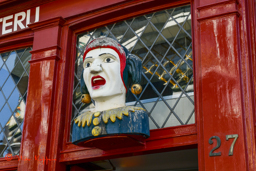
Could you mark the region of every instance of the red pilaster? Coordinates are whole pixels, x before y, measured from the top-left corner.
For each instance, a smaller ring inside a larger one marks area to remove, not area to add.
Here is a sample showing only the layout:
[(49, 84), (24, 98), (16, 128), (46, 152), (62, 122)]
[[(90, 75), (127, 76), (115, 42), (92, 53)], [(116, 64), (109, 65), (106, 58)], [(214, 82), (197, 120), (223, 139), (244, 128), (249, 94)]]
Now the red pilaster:
[(51, 165), (56, 162), (58, 160), (51, 155), (52, 145), (52, 141), (51, 135), (55, 132), (55, 128), (56, 123), (53, 122), (54, 114), (55, 96), (58, 94), (55, 86), (58, 79), (56, 75), (58, 64), (60, 57), (60, 50), (59, 43), (60, 41), (61, 27), (64, 22), (62, 18), (55, 18), (45, 21), (44, 21), (30, 25), (30, 27), (34, 32), (34, 36), (33, 51), (31, 51), (32, 57), (30, 63), (30, 72), (28, 93), (25, 118), (22, 137), (22, 143), (20, 155), (21, 159), (19, 161), (18, 170), (26, 170), (41, 171), (50, 170), (47, 165)]
[[(224, 171), (230, 170), (235, 171), (256, 171), (256, 163), (253, 112), (253, 93), (250, 68), (249, 63), (251, 57), (250, 54), (246, 22), (251, 22), (246, 19), (246, 1), (242, 0), (238, 2), (234, 0), (225, 1), (201, 0), (193, 2), (194, 14), (193, 22), (194, 26), (194, 52), (195, 58), (196, 106), (198, 133), (199, 167), (199, 171), (209, 171), (213, 170)], [(233, 155), (229, 154), (236, 136), (238, 136), (237, 140), (234, 144)], [(217, 145), (218, 136), (221, 142), (218, 149), (213, 150)], [(213, 144), (211, 144), (210, 137), (212, 137)], [(214, 153), (211, 157), (210, 151)], [(234, 135), (231, 139), (229, 135)]]

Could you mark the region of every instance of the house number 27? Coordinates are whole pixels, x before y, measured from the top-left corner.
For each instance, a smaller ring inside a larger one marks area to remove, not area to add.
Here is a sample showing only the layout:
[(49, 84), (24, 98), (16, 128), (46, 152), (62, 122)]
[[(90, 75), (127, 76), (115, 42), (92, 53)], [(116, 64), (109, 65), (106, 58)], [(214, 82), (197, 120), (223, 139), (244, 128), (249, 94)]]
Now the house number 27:
[[(211, 138), (210, 136), (209, 143), (211, 146), (213, 143), (214, 138), (217, 142), (217, 145), (210, 151), (209, 156), (212, 157), (217, 156), (221, 156), (221, 152), (213, 152), (216, 150), (221, 146), (221, 141), (219, 137), (217, 136), (212, 136)], [(229, 156), (232, 156), (233, 154), (234, 146), (237, 140), (238, 136), (238, 134), (233, 134), (231, 135), (226, 135), (226, 141), (228, 141), (230, 139), (234, 139), (231, 145), (229, 152)]]

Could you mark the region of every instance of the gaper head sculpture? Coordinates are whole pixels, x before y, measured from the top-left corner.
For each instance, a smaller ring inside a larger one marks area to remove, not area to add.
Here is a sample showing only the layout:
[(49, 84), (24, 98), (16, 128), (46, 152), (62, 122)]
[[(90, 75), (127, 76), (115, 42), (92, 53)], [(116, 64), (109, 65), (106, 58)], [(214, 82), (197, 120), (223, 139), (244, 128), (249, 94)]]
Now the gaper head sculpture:
[[(73, 127), (72, 140), (74, 143), (83, 141), (92, 138), (110, 135), (123, 134), (142, 134), (148, 137), (149, 135), (148, 120), (148, 116), (143, 108), (127, 106), (125, 104), (126, 92), (127, 94), (130, 84), (131, 86), (131, 90), (133, 94), (139, 94), (142, 89), (139, 83), (141, 79), (142, 63), (138, 57), (130, 53), (126, 48), (122, 46), (116, 41), (107, 37), (101, 37), (91, 41), (86, 47), (83, 58), (83, 72), (81, 76), (81, 82), (82, 102), (86, 103), (90, 103), (93, 98), (95, 109), (84, 113), (80, 115), (75, 119), (75, 123)], [(76, 135), (75, 131), (78, 131), (80, 135)], [(141, 122), (145, 122), (143, 127)], [(147, 131), (141, 131), (147, 128)], [(81, 136), (81, 130), (84, 134)], [(92, 120), (94, 124), (90, 124)]]
[[(89, 94), (90, 96), (95, 102), (95, 107), (97, 111), (101, 111), (109, 109), (114, 108), (125, 106), (125, 97), (129, 87), (129, 81), (132, 86), (132, 92), (135, 94), (139, 94), (142, 89), (139, 83), (141, 79), (141, 73), (142, 67), (141, 60), (137, 56), (133, 55), (124, 47), (123, 47), (113, 39), (106, 37), (102, 37), (92, 40), (88, 45), (85, 50), (83, 58), (84, 63), (83, 64), (84, 69), (83, 74), (81, 78), (81, 90), (83, 94)], [(85, 102), (89, 102), (91, 98), (86, 98)]]

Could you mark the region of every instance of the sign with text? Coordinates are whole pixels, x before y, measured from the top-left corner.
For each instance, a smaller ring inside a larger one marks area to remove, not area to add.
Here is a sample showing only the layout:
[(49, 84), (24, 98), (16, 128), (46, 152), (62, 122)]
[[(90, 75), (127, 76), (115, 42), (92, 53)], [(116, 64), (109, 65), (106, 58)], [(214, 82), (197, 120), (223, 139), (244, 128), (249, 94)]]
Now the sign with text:
[(28, 26), (28, 24), (34, 23), (39, 21), (40, 6), (35, 8), (29, 9), (25, 11), (19, 12), (18, 13), (7, 16), (0, 18), (0, 36), (3, 35), (10, 33), (27, 28)]

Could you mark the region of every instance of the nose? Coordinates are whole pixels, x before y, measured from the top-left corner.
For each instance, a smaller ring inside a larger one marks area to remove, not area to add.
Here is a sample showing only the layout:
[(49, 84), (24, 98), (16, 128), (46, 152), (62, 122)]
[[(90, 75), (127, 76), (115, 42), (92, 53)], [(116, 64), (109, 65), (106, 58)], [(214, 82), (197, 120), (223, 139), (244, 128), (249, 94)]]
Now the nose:
[(102, 71), (102, 68), (101, 63), (100, 63), (96, 61), (94, 61), (91, 66), (90, 68), (90, 72), (93, 74), (96, 74)]

